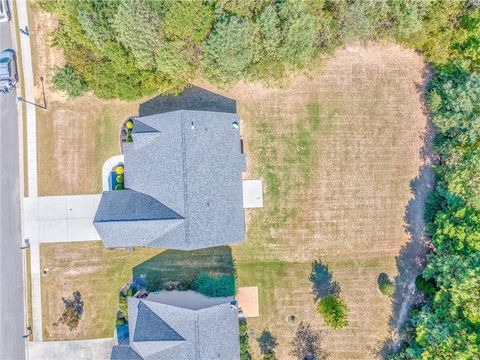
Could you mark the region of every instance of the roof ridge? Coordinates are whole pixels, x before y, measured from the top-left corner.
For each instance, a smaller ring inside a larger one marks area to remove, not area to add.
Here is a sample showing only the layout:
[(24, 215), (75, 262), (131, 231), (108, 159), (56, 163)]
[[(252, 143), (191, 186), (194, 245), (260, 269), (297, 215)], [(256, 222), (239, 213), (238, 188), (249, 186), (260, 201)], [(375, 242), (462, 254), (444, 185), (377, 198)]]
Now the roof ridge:
[(183, 182), (184, 207), (185, 231), (185, 238), (186, 246), (188, 247), (190, 243), (189, 228), (188, 205), (188, 182), (187, 178), (188, 176), (186, 160), (186, 149), (185, 142), (186, 144), (185, 136), (184, 111), (183, 109), (180, 113), (181, 138), (182, 161), (183, 173), (184, 171)]
[(198, 313), (196, 312), (194, 316), (195, 322), (195, 351), (196, 359), (199, 360), (200, 360), (200, 353), (199, 334), (199, 330)]

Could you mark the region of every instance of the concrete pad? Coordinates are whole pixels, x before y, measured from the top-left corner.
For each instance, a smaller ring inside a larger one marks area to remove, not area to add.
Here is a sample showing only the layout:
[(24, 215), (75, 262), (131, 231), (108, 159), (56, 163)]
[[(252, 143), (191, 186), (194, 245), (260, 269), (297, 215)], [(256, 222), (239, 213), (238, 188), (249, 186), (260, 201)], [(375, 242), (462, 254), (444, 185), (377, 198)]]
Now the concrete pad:
[(106, 360), (110, 359), (111, 350), (114, 344), (114, 338), (108, 338), (106, 339), (78, 340), (79, 341), (58, 341), (36, 342), (29, 342), (29, 360)]
[(246, 318), (253, 317), (259, 317), (259, 306), (258, 291), (258, 287), (240, 287), (236, 297), (238, 304), (239, 309), (241, 310)]
[(71, 242), (91, 240), (100, 240), (100, 238), (94, 226), (93, 227), (92, 219), (67, 219), (67, 241)]
[(64, 197), (58, 196), (53, 196), (49, 197), (41, 197), (37, 198), (38, 200), (38, 220), (51, 220), (64, 219), (66, 216), (66, 201)]
[(96, 200), (100, 200), (100, 195), (81, 195), (79, 196), (67, 196), (66, 200), (67, 218), (71, 219), (74, 218), (76, 219), (81, 218), (94, 218), (97, 209)]
[(25, 238), (29, 238), (32, 243), (49, 242), (68, 242), (101, 240), (93, 225), (93, 221), (101, 195), (76, 195), (74, 196), (29, 197), (24, 199), (24, 213), (25, 223), (24, 234)]
[(243, 208), (263, 208), (263, 187), (262, 180), (243, 180)]
[(40, 242), (64, 242), (68, 241), (67, 232), (67, 224), (66, 220), (45, 220), (38, 222), (39, 226), (39, 234)]

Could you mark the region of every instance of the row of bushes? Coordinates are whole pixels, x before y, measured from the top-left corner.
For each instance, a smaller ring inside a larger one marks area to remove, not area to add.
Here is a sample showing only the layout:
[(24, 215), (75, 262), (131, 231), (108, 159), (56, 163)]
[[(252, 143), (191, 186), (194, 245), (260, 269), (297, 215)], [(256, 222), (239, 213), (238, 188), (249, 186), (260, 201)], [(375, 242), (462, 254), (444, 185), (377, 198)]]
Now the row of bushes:
[(454, 64), (437, 69), (428, 89), (428, 105), (432, 115), (433, 122), (438, 132), (435, 141), (435, 149), (438, 156), (438, 163), (435, 167), (436, 188), (429, 199), (425, 216), (428, 223), (427, 230), (431, 238), (434, 250), (428, 257), (428, 263), (421, 277), (417, 278), (416, 285), (425, 295), (427, 302), (420, 308), (414, 309), (411, 313), (411, 321), (406, 339), (406, 345), (400, 354), (395, 355), (394, 359), (475, 359), (480, 353), (480, 251), (480, 79), (480, 75), (468, 72), (465, 68)]
[(182, 291), (189, 290), (193, 290), (209, 297), (223, 297), (232, 296), (236, 294), (235, 276), (227, 274), (218, 275), (211, 275), (201, 271), (194, 279), (184, 279), (178, 282), (169, 281), (165, 282), (157, 275), (152, 273), (147, 275), (146, 280), (146, 289), (151, 292), (163, 290), (178, 290)]
[(313, 69), (318, 55), (327, 55), (343, 44), (358, 40), (362, 41), (383, 38), (399, 41), (409, 46), (422, 50), (429, 60), (439, 65), (454, 60), (473, 70), (480, 68), (478, 64), (479, 49), (476, 40), (480, 10), (472, 1), (433, 0), (429, 1), (395, 0), (356, 0), (346, 1), (324, 0), (247, 0), (243, 1), (223, 0), (125, 0), (121, 1), (101, 0), (41, 0), (41, 6), (59, 18), (59, 27), (52, 35), (54, 45), (62, 49), (67, 63), (66, 68), (58, 69), (54, 81), (55, 86), (73, 97), (78, 96), (87, 90), (93, 91), (98, 97), (131, 100), (156, 93), (173, 93), (181, 91), (193, 79), (200, 77), (218, 85), (230, 85), (240, 80), (280, 81), (296, 70), (302, 69), (310, 65)]

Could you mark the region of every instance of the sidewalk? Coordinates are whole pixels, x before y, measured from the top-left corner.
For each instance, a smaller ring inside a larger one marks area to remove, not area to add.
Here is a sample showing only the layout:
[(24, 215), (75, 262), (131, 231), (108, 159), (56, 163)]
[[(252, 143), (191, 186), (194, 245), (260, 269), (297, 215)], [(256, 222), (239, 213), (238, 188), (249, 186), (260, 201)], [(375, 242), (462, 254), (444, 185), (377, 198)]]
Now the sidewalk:
[[(38, 195), (37, 178), (37, 159), (36, 136), (36, 107), (32, 104), (26, 103), (26, 119), (27, 141), (27, 154), (28, 196), (33, 197)], [(27, 100), (35, 103), (35, 93), (31, 52), (30, 37), (20, 33), (20, 44), (21, 44), (24, 84), (26, 101)], [(16, 2), (18, 14), (18, 28), (24, 28), (28, 26), (27, 5), (26, 0), (19, 0)]]

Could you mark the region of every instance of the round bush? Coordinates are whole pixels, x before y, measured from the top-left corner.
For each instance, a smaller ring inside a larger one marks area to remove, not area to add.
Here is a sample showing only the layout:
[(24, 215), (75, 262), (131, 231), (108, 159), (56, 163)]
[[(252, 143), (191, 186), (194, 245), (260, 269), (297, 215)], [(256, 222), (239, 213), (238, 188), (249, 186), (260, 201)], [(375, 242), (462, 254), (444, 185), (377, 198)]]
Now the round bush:
[(122, 175), (124, 172), (124, 167), (121, 165), (120, 165), (116, 167), (115, 170), (116, 174), (118, 175)]
[(132, 129), (133, 127), (133, 122), (132, 120), (128, 120), (126, 124), (127, 129)]
[(117, 183), (123, 183), (124, 179), (123, 175), (117, 175), (116, 180)]
[(332, 294), (329, 294), (326, 298), (322, 298), (318, 303), (317, 307), (317, 311), (324, 319), (325, 323), (335, 329), (343, 328), (348, 325), (348, 309), (344, 301)]
[(115, 190), (122, 190), (123, 188), (124, 187), (120, 184), (118, 184), (115, 186)]
[(379, 291), (384, 295), (391, 297), (393, 296), (395, 289), (395, 287), (393, 283), (387, 278), (388, 279), (382, 279), (379, 283)]

